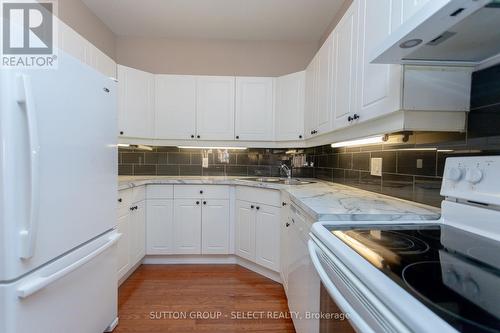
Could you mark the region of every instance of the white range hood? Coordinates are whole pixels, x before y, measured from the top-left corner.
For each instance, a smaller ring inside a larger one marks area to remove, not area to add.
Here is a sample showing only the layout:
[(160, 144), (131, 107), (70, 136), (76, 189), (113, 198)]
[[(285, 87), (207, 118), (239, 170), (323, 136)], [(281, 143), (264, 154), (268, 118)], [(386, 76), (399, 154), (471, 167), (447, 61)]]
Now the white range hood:
[(371, 63), (394, 64), (457, 64), (463, 66), (479, 66), (486, 63), (500, 62), (500, 0), (431, 0), (406, 22), (393, 32), (380, 46), (373, 55)]

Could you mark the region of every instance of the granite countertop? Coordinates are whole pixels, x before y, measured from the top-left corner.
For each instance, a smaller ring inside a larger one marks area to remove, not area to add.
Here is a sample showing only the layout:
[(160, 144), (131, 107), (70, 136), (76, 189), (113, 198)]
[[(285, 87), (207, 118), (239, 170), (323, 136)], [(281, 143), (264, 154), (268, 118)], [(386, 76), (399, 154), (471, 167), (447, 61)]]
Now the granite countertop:
[(436, 220), (440, 218), (440, 209), (425, 205), (350, 187), (344, 185), (326, 182), (316, 179), (310, 179), (316, 183), (301, 185), (289, 185), (270, 183), (263, 183), (241, 180), (245, 177), (194, 177), (184, 176), (180, 177), (172, 176), (118, 176), (118, 190), (149, 184), (199, 184), (238, 185), (274, 189), (288, 192), (292, 202), (302, 209), (316, 221), (397, 221), (420, 220)]

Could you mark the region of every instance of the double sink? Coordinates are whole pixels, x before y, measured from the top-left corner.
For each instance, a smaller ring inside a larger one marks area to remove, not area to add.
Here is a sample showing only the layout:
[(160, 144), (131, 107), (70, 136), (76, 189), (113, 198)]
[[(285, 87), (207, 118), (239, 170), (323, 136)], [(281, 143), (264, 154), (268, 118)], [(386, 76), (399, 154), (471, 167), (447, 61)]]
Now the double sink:
[(267, 177), (249, 177), (251, 178), (246, 178), (236, 179), (240, 181), (245, 181), (263, 183), (272, 183), (276, 184), (293, 185), (303, 185), (315, 183), (316, 182), (308, 181), (303, 181), (299, 179), (293, 178), (287, 178)]

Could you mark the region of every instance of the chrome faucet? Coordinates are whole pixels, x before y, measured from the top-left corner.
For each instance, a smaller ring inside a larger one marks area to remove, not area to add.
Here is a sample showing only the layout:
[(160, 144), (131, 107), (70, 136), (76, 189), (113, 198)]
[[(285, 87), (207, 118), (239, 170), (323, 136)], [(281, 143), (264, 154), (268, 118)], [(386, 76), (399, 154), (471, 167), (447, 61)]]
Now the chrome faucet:
[(288, 179), (291, 179), (292, 175), (292, 170), (285, 164), (281, 164), (280, 169), (280, 171), (284, 171)]

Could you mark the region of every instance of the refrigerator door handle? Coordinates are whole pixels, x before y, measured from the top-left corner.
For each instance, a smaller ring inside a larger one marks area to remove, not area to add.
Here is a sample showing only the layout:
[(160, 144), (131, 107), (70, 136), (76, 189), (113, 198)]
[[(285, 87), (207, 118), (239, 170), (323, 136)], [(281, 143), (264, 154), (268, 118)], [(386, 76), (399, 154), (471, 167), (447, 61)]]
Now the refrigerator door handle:
[(109, 237), (107, 242), (96, 250), (85, 256), (75, 262), (56, 272), (48, 276), (38, 277), (26, 283), (21, 285), (17, 290), (17, 296), (22, 299), (24, 299), (41, 290), (87, 263), (96, 257), (115, 244), (120, 238), (122, 234), (118, 233), (114, 233)]
[(18, 104), (26, 113), (27, 126), (28, 130), (30, 174), (29, 177), (30, 181), (29, 192), (29, 219), (27, 223), (20, 232), (20, 259), (28, 259), (32, 257), (34, 253), (39, 205), (39, 171), (40, 147), (38, 133), (38, 126), (35, 108), (31, 89), (29, 76), (22, 74), (16, 75), (16, 83), (17, 95), (16, 100)]

